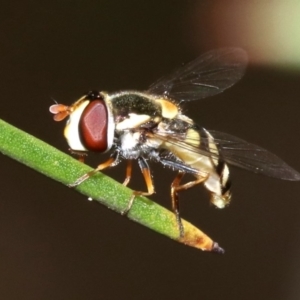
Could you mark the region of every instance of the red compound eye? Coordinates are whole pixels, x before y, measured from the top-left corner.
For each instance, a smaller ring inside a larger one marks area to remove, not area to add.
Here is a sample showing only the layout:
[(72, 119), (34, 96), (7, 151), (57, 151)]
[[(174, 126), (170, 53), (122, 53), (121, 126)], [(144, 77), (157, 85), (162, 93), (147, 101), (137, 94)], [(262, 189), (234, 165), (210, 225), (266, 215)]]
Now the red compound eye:
[(79, 124), (79, 132), (81, 141), (86, 148), (91, 151), (100, 152), (105, 152), (108, 147), (107, 139), (108, 121), (108, 114), (106, 105), (104, 101), (100, 100), (96, 100), (89, 103), (83, 112)]

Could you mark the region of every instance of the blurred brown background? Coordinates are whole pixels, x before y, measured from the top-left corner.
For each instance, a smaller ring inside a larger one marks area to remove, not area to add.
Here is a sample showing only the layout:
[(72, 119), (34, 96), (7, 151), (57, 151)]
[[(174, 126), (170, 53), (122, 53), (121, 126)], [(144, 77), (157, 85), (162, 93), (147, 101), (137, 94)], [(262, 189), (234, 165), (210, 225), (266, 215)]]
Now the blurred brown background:
[[(250, 63), (245, 76), (238, 84), (221, 95), (185, 105), (187, 113), (204, 127), (230, 133), (262, 146), (277, 154), (296, 169), (300, 170), (299, 114), (300, 106), (300, 51), (298, 18), (300, 7), (296, 1), (238, 1), (194, 1), (137, 1), (132, 0), (122, 1), (45, 1), (10, 2), (1, 6), (0, 29), (0, 89), (1, 93), (0, 117), (5, 120), (64, 151), (68, 148), (62, 134), (63, 124), (54, 122), (48, 110), (54, 99), (65, 104), (71, 103), (89, 89), (113, 91), (124, 89), (145, 89), (159, 77), (208, 50), (224, 46), (242, 47), (249, 53)], [(217, 210), (210, 206), (207, 192), (199, 186), (181, 194), (181, 209), (183, 217), (200, 227), (226, 249), (225, 255), (215, 255), (183, 246), (138, 225), (98, 204), (2, 155), (1, 161), (0, 219), (0, 298), (5, 299), (169, 299), (291, 300), (300, 299), (300, 183), (282, 181), (231, 168), (233, 184), (233, 203), (225, 210)], [(170, 208), (169, 186), (175, 173), (153, 165), (157, 194), (152, 198)], [(120, 181), (123, 181), (124, 165), (105, 172)], [(145, 187), (140, 174), (136, 168), (132, 187)], [(90, 156), (88, 163), (94, 166), (103, 160), (102, 156)]]

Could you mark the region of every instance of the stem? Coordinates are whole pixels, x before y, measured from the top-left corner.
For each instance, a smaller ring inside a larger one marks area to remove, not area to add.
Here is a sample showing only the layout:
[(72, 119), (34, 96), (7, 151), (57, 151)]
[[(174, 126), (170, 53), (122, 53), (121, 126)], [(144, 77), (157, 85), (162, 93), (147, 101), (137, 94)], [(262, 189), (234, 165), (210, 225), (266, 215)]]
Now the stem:
[[(84, 174), (93, 169), (38, 139), (11, 125), (0, 119), (0, 151), (4, 154), (65, 185), (71, 183)], [(205, 234), (187, 221), (183, 220), (184, 232), (184, 236), (180, 238), (174, 214), (156, 203), (144, 197), (137, 197), (135, 200), (131, 209), (127, 215), (128, 218), (141, 224), (153, 230), (180, 242), (202, 250), (218, 252), (222, 253), (222, 249)], [(98, 201), (116, 212), (121, 213), (127, 205), (131, 195), (132, 191), (102, 173), (99, 173), (94, 176), (77, 187), (76, 190), (86, 196)]]

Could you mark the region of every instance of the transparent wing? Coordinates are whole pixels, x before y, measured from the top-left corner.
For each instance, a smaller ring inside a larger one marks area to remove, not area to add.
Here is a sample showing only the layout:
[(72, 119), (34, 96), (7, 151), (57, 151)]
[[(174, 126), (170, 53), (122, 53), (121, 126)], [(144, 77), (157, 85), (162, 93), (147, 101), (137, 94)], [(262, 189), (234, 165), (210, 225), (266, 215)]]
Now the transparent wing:
[[(292, 168), (281, 159), (263, 148), (260, 147), (228, 134), (211, 130), (208, 132), (213, 136), (215, 144), (216, 144), (220, 153), (213, 153), (204, 149), (209, 149), (205, 146), (210, 142), (206, 136), (201, 136), (201, 145), (205, 147), (197, 147), (193, 146), (193, 139), (185, 139), (183, 135), (177, 134), (166, 134), (161, 132), (155, 133), (155, 136), (163, 140), (177, 145), (183, 149), (183, 151), (190, 151), (210, 157), (219, 157), (227, 163), (253, 172), (268, 176), (285, 180), (298, 181), (300, 180), (300, 173)], [(190, 173), (196, 173), (196, 169), (195, 171)]]
[(209, 131), (214, 138), (214, 140), (219, 147), (222, 156), (227, 163), (258, 173), (269, 176), (286, 180), (290, 180), (295, 181), (300, 180), (300, 173), (292, 168), (276, 155), (270, 152), (265, 149), (233, 136), (228, 134), (216, 131)]
[(196, 100), (215, 95), (222, 92), (233, 85), (243, 76), (247, 62), (247, 55), (244, 50), (237, 48), (223, 48), (221, 49), (213, 50), (202, 55), (195, 60), (185, 65), (169, 75), (160, 79), (149, 87), (148, 92), (152, 94), (165, 95), (173, 99), (189, 101)]

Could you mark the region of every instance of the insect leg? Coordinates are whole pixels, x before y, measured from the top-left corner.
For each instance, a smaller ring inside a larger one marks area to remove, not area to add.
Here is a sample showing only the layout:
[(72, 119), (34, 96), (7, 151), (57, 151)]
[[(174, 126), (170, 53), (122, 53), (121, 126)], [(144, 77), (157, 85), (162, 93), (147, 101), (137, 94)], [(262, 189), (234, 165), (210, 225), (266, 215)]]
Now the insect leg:
[(138, 163), (143, 175), (147, 188), (147, 192), (139, 191), (133, 191), (133, 193), (130, 199), (126, 208), (122, 213), (124, 215), (128, 213), (132, 206), (134, 201), (135, 197), (141, 195), (145, 196), (149, 196), (153, 194), (155, 192), (153, 182), (151, 176), (150, 168), (147, 162), (144, 158), (140, 157), (138, 159)]
[(85, 158), (87, 155), (87, 153), (80, 151), (75, 151), (71, 149), (69, 149), (69, 151), (72, 155), (76, 155), (77, 156), (79, 161), (83, 163), (84, 163)]
[(181, 171), (179, 171), (177, 175), (173, 181), (171, 185), (171, 193), (172, 209), (175, 215), (177, 224), (179, 229), (180, 237), (183, 237), (184, 235), (184, 230), (181, 219), (179, 211), (179, 205), (177, 189), (185, 173)]
[(173, 181), (171, 185), (171, 191), (172, 209), (175, 215), (179, 230), (181, 239), (184, 235), (184, 230), (181, 219), (179, 209), (179, 201), (178, 192), (184, 190), (188, 189), (206, 180), (206, 177), (199, 177), (197, 180), (191, 181), (182, 185), (180, 185), (180, 181), (181, 181), (185, 173), (181, 171), (179, 171), (177, 175)]
[(182, 185), (177, 186), (176, 188), (176, 192), (183, 190), (186, 190), (192, 187), (201, 183), (207, 179), (207, 177), (200, 177), (200, 178), (194, 181), (189, 182)]
[(124, 181), (123, 184), (125, 186), (127, 186), (131, 179), (132, 169), (132, 160), (127, 160), (126, 172), (126, 176)]
[(79, 178), (73, 183), (68, 185), (70, 187), (75, 187), (79, 185), (86, 180), (94, 175), (98, 172), (111, 166), (115, 164), (118, 160), (119, 153), (117, 152), (116, 152), (105, 162), (99, 165), (93, 170), (85, 174)]

